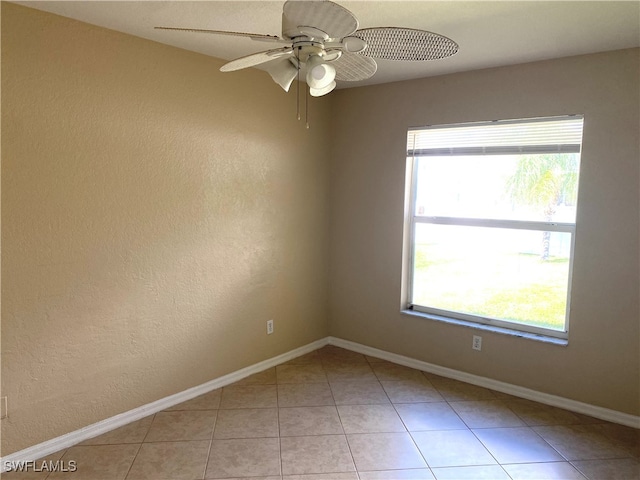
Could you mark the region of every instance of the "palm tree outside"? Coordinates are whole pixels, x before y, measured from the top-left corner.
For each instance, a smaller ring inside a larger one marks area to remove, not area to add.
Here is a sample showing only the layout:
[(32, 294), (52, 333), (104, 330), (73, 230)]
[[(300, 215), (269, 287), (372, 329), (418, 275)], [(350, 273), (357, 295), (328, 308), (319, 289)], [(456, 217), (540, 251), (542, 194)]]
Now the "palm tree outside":
[[(524, 205), (533, 206), (539, 209), (545, 221), (549, 222), (553, 221), (558, 207), (562, 205), (575, 205), (577, 200), (579, 160), (578, 154), (546, 154), (524, 155), (519, 158), (515, 171), (506, 181), (506, 193), (514, 203)], [(543, 233), (541, 258), (544, 262), (550, 258), (550, 232), (546, 231)]]

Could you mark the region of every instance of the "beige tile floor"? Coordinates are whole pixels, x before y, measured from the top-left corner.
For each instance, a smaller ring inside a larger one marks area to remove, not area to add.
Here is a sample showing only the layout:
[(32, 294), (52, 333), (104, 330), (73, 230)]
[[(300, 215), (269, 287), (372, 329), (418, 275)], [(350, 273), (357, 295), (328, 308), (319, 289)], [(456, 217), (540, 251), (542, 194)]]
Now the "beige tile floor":
[(619, 480), (640, 478), (640, 450), (639, 431), (383, 361), (329, 345), (314, 352), (52, 455), (51, 460), (75, 461), (79, 470), (74, 473), (35, 472), (3, 474), (2, 479), (55, 480), (193, 480), (197, 479), (326, 480), (564, 479)]

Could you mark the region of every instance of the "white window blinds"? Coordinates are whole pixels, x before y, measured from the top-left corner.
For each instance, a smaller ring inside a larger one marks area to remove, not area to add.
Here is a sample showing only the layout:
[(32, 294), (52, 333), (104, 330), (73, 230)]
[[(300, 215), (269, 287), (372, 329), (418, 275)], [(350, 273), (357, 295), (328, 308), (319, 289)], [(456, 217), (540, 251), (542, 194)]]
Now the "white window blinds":
[(408, 131), (407, 156), (413, 157), (426, 156), (449, 156), (517, 154), (566, 153), (579, 153), (581, 146), (583, 118), (580, 114), (571, 116), (518, 120), (498, 121), (459, 125), (447, 125), (419, 128), (413, 128)]

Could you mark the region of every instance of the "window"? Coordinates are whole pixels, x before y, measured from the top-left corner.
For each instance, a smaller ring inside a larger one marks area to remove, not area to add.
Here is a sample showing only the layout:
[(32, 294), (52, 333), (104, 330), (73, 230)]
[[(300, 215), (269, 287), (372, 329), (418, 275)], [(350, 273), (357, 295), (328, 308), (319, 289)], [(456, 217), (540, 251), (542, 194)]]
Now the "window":
[(407, 308), (423, 313), (567, 339), (578, 186), (583, 117), (572, 116), (440, 126), (412, 129), (408, 131), (407, 157), (410, 174), (410, 203), (408, 223), (408, 265), (406, 278)]

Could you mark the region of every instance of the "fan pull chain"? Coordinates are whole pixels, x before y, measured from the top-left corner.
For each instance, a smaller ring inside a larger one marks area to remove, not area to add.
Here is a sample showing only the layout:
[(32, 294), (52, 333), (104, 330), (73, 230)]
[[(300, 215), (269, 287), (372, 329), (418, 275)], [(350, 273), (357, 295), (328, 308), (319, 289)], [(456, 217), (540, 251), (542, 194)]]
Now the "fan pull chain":
[(300, 47), (298, 47), (296, 51), (297, 69), (297, 89), (296, 93), (297, 101), (297, 118), (299, 122), (301, 120), (300, 109), (300, 64), (299, 57)]
[(309, 107), (309, 89), (305, 87), (305, 116), (306, 128), (309, 129), (308, 113)]
[[(301, 47), (298, 47), (296, 51), (297, 75), (296, 97), (297, 117), (298, 121), (302, 120), (301, 119), (300, 106), (300, 62), (299, 55)], [(308, 114), (308, 101), (309, 93), (307, 88), (305, 86), (305, 118), (306, 128), (309, 129)]]

